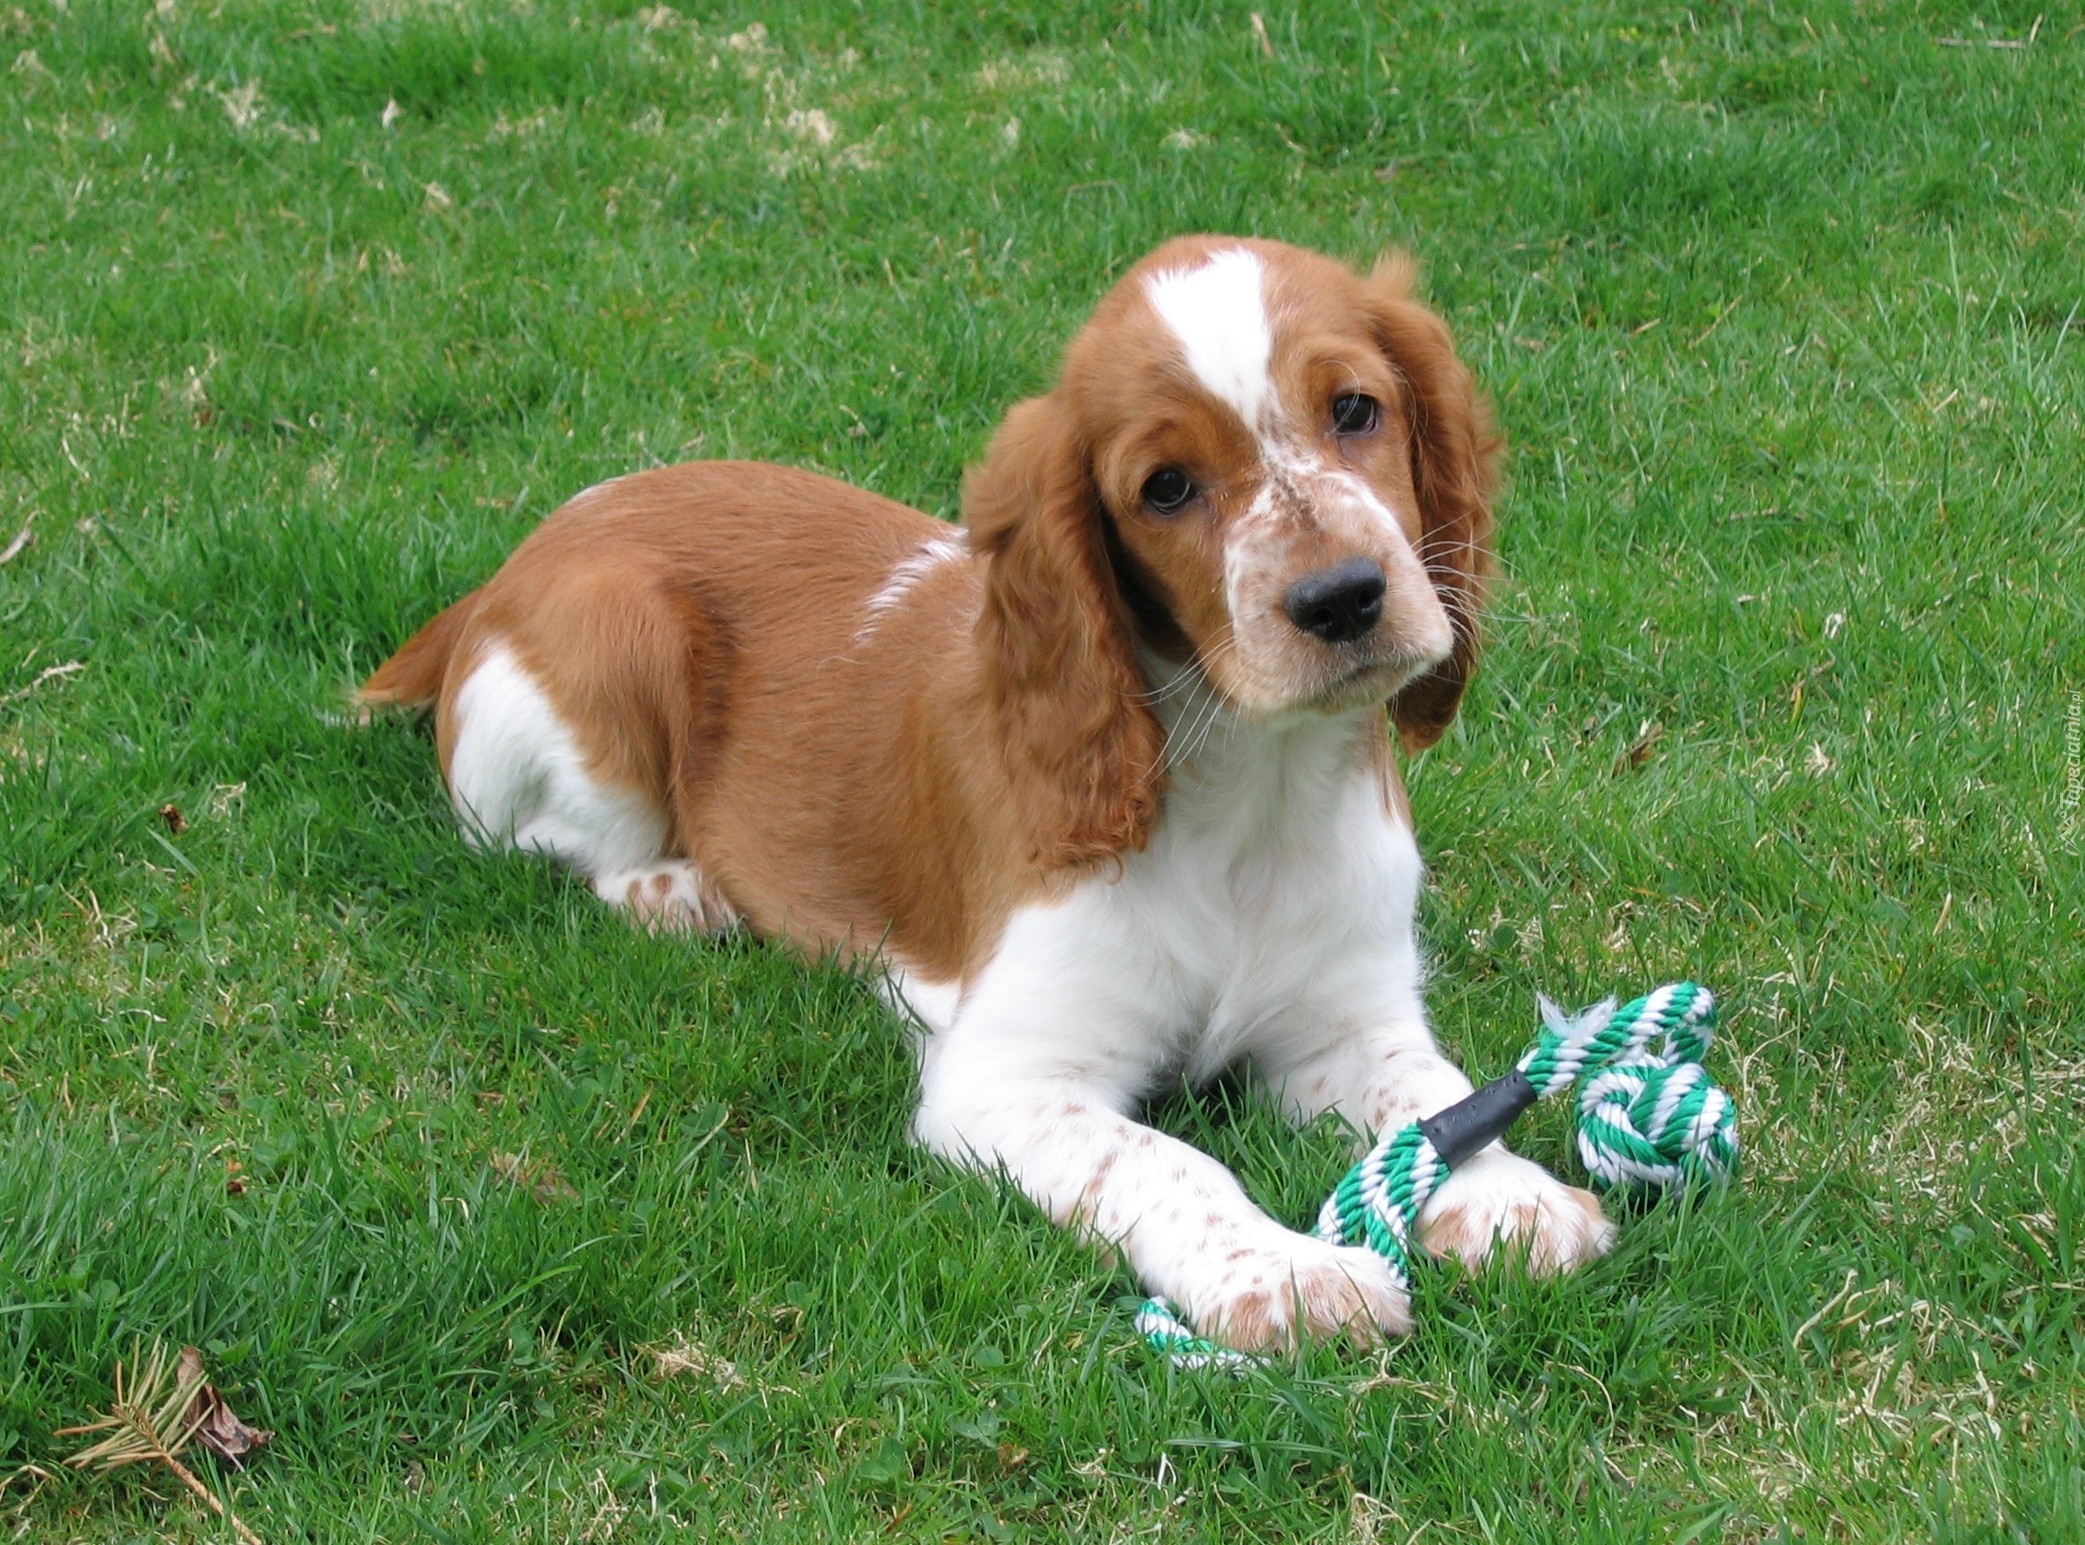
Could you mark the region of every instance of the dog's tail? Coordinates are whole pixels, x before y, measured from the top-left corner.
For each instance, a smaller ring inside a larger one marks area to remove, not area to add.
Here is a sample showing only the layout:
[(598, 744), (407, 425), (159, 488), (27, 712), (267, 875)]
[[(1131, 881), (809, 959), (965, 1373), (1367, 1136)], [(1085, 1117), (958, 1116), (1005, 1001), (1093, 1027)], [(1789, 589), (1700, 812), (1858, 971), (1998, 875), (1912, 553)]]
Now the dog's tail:
[(434, 617), (364, 682), (354, 695), (354, 703), (364, 709), (394, 706), (424, 708), (432, 705), (439, 695), (452, 657), (478, 607), (481, 591), (473, 591)]

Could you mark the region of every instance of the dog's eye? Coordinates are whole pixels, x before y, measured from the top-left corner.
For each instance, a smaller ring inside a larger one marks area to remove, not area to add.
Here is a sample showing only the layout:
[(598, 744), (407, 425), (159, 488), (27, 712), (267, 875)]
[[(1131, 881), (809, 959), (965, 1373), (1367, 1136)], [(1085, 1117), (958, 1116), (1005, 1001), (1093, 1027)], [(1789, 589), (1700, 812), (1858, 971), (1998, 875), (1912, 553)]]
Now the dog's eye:
[(1371, 432), (1377, 427), (1379, 413), (1377, 400), (1363, 393), (1348, 393), (1337, 398), (1331, 403), (1334, 433), (1345, 435), (1363, 435)]
[(1172, 515), (1177, 513), (1194, 497), (1196, 490), (1190, 479), (1176, 468), (1164, 468), (1150, 476), (1143, 485), (1141, 492), (1143, 500), (1159, 515)]

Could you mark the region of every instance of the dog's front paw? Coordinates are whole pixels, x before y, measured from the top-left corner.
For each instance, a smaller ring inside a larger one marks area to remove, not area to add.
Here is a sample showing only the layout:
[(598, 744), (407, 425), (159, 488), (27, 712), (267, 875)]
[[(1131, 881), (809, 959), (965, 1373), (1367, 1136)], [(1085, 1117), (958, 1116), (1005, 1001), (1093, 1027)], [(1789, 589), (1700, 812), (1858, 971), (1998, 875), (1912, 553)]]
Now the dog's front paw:
[(1203, 1278), (1178, 1296), (1198, 1331), (1219, 1342), (1245, 1351), (1286, 1350), (1307, 1339), (1325, 1339), (1342, 1333), (1363, 1346), (1412, 1330), (1409, 1301), (1384, 1262), (1368, 1249), (1333, 1246), (1305, 1235), (1283, 1231), (1267, 1243), (1222, 1250), (1196, 1274)]
[(1420, 1241), (1431, 1255), (1456, 1257), (1474, 1268), (1499, 1253), (1537, 1275), (1567, 1272), (1608, 1252), (1617, 1234), (1593, 1193), (1563, 1183), (1536, 1164), (1496, 1147), (1481, 1151), (1455, 1170), (1426, 1206), (1418, 1221)]

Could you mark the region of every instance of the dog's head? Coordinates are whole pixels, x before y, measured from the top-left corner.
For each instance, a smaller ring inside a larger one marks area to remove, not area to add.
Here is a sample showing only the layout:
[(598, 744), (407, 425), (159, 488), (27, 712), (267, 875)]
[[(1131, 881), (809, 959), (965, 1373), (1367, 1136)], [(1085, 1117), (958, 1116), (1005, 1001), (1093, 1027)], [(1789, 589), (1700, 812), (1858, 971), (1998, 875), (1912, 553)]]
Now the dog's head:
[(1476, 660), (1496, 445), (1488, 413), (1439, 318), (1412, 299), (1413, 265), (1393, 255), (1364, 278), (1318, 255), (1263, 241), (1191, 236), (1165, 245), (1131, 270), (1073, 342), (1056, 387), (1010, 412), (966, 490), (966, 521), (990, 565), (979, 635), (1016, 775), (1058, 806), (1042, 861), (1066, 864), (1140, 845), (1157, 802), (1162, 742), (1137, 650), (1194, 668), (1243, 717), (1344, 712), (1386, 700), (1408, 749), (1431, 745), (1451, 722)]

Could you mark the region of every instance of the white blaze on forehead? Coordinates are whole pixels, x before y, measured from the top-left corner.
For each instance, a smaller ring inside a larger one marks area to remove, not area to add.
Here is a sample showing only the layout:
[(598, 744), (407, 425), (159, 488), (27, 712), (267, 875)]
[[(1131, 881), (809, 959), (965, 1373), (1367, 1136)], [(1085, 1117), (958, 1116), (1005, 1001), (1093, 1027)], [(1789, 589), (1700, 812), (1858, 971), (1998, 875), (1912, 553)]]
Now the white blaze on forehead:
[(1179, 342), (1191, 371), (1210, 393), (1234, 409), (1249, 429), (1259, 429), (1263, 411), (1271, 405), (1274, 393), (1270, 370), (1272, 338), (1263, 297), (1263, 266), (1259, 257), (1245, 249), (1218, 251), (1197, 268), (1161, 270), (1146, 280), (1146, 292), (1155, 310)]

